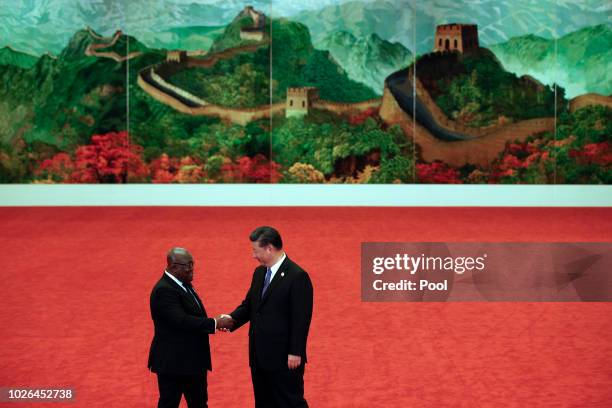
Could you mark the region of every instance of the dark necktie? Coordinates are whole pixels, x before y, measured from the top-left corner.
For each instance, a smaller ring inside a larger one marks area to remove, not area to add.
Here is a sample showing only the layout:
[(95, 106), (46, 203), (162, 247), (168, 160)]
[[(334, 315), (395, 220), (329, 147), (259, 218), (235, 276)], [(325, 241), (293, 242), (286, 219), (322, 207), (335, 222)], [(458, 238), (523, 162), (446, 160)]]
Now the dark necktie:
[(265, 277), (264, 284), (262, 292), (262, 297), (264, 296), (267, 289), (271, 281), (271, 279), (272, 273), (271, 268), (268, 267), (267, 270)]
[(200, 310), (202, 310), (202, 308), (195, 294), (195, 292), (191, 284), (185, 283), (183, 283), (183, 284), (187, 290), (187, 292), (191, 294), (195, 302)]

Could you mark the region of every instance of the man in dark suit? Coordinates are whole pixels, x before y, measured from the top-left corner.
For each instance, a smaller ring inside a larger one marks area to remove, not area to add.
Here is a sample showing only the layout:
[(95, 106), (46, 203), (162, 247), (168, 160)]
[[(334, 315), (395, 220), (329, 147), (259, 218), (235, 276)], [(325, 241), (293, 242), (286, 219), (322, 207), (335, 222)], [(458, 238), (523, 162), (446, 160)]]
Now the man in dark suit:
[(153, 289), (150, 298), (151, 313), (154, 324), (154, 336), (149, 353), (148, 368), (157, 374), (160, 397), (158, 403), (158, 408), (178, 408), (183, 393), (189, 408), (200, 408), (207, 407), (207, 371), (212, 369), (208, 334), (214, 334), (217, 329), (224, 330), (232, 328), (232, 320), (224, 317), (208, 318), (202, 302), (191, 285), (193, 277), (193, 259), (190, 253), (182, 248), (172, 248), (167, 255), (167, 267), (163, 275)]
[(282, 240), (278, 231), (271, 227), (263, 226), (253, 231), (249, 238), (252, 244), (253, 256), (261, 265), (255, 269), (250, 287), (243, 302), (230, 314), (235, 323), (234, 330), (249, 321), (249, 356), (256, 408), (308, 407), (304, 394), (304, 383), (303, 378), (306, 359), (306, 343), (312, 315), (313, 301), (313, 287), (308, 274), (299, 266), (287, 257), (283, 250)]

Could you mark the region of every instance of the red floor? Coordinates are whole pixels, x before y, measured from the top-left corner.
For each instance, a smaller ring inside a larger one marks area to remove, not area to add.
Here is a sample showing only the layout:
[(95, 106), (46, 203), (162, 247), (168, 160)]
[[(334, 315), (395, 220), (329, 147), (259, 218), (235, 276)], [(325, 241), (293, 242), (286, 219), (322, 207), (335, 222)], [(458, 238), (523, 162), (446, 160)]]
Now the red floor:
[[(0, 386), (74, 386), (78, 402), (71, 404), (3, 404), (8, 407), (154, 407), (157, 395), (155, 376), (147, 371), (146, 360), (153, 329), (148, 307), (149, 292), (163, 271), (166, 251), (175, 244), (189, 248), (197, 261), (194, 283), (210, 314), (231, 311), (243, 298), (255, 264), (250, 257), (249, 232), (258, 225), (271, 224), (282, 232), (288, 254), (311, 274), (315, 290), (315, 308), (309, 343), (310, 362), (306, 370), (306, 396), (312, 407), (612, 407), (612, 303), (360, 303), (360, 242), (368, 241), (612, 241), (612, 209), (447, 208), (0, 208), (0, 238), (2, 278), (0, 289)], [(235, 333), (215, 335), (211, 338), (214, 370), (209, 376), (210, 407), (252, 407), (252, 394), (247, 358), (247, 329)]]

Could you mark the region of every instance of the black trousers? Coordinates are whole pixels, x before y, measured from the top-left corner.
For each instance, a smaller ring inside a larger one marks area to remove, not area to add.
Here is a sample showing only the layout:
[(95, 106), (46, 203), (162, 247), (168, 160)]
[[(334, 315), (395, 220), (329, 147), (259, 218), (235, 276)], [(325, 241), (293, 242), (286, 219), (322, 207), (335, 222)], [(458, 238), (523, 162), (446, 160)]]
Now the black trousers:
[(304, 363), (300, 367), (293, 370), (286, 369), (277, 371), (267, 371), (258, 366), (251, 367), (252, 382), (253, 384), (256, 408), (308, 408), (308, 404), (304, 398)]
[(203, 374), (191, 375), (157, 374), (158, 379), (159, 395), (158, 408), (178, 408), (183, 394), (189, 408), (208, 408), (207, 402), (208, 398), (207, 391), (207, 372)]

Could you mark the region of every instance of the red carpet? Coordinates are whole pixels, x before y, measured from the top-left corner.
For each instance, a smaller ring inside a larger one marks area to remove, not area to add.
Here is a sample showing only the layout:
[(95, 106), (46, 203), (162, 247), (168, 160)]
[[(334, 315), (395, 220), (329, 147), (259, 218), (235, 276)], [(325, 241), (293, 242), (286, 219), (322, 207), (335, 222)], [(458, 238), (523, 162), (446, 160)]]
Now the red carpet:
[[(163, 271), (166, 251), (176, 244), (190, 249), (196, 260), (194, 284), (211, 315), (232, 310), (244, 297), (255, 263), (250, 257), (249, 232), (258, 225), (271, 224), (282, 232), (288, 254), (311, 274), (315, 290), (315, 308), (309, 343), (310, 362), (306, 370), (306, 396), (313, 407), (612, 407), (612, 303), (360, 303), (360, 242), (374, 241), (612, 241), (612, 209), (496, 208), (15, 208), (1, 208), (0, 213), (2, 260), (0, 362), (0, 386), (75, 387), (78, 400), (72, 404), (0, 404), (9, 407), (154, 407), (157, 401), (156, 377), (147, 371), (146, 360), (153, 329), (148, 307), (149, 292)], [(214, 370), (209, 377), (210, 407), (252, 407), (252, 394), (247, 358), (247, 329), (211, 337)]]

